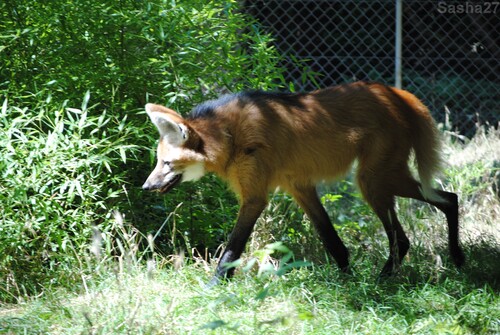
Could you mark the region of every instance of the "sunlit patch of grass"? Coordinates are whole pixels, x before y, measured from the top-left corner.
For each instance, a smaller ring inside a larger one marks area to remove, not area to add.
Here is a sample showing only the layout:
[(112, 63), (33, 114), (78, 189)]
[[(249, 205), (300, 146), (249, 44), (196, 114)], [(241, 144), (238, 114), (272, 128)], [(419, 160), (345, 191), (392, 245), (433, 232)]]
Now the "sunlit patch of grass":
[(476, 287), (460, 276), (452, 273), (450, 277), (437, 283), (411, 283), (402, 276), (378, 283), (375, 276), (367, 276), (366, 271), (350, 276), (341, 275), (329, 266), (320, 266), (293, 269), (280, 277), (269, 273), (259, 276), (254, 273), (239, 273), (232, 282), (208, 290), (203, 287), (209, 276), (201, 264), (192, 264), (179, 270), (157, 269), (152, 277), (144, 267), (133, 266), (121, 273), (111, 274), (97, 282), (89, 282), (88, 291), (80, 294), (58, 291), (10, 310), (6, 308), (0, 315), (0, 329), (11, 334), (23, 333), (80, 334), (313, 334), (441, 334), (445, 333), (468, 334), (490, 334), (500, 331), (500, 299), (497, 293), (487, 286)]

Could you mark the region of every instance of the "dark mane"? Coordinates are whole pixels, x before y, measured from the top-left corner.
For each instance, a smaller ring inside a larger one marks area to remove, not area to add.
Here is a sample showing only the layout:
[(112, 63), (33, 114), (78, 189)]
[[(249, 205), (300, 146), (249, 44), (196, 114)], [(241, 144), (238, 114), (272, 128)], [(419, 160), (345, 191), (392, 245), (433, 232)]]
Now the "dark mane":
[(243, 97), (251, 99), (260, 100), (284, 100), (288, 101), (292, 98), (295, 98), (301, 95), (300, 93), (283, 92), (279, 92), (275, 91), (269, 92), (258, 90), (250, 90), (252, 91), (247, 91), (240, 93)]
[[(303, 94), (299, 93), (283, 92), (269, 92), (254, 90), (256, 91), (249, 91), (241, 93), (240, 98), (242, 101), (242, 103), (251, 103), (256, 105), (260, 107), (264, 107), (270, 102), (274, 102), (290, 107), (294, 107), (299, 109), (303, 109), (304, 107), (302, 100)], [(263, 110), (267, 110), (265, 107)]]
[(237, 99), (238, 99), (241, 104), (257, 104), (255, 105), (265, 104), (271, 101), (275, 101), (281, 103), (301, 107), (300, 98), (301, 94), (285, 92), (268, 92), (257, 90), (250, 91), (246, 91), (238, 93), (224, 95), (217, 99), (206, 101), (194, 107), (187, 117), (188, 119), (203, 118), (209, 118), (214, 116), (215, 110)]
[(187, 117), (188, 119), (201, 118), (205, 118), (214, 116), (215, 110), (220, 107), (225, 105), (238, 97), (239, 93), (237, 94), (230, 94), (224, 95), (218, 99), (210, 100), (204, 102), (194, 107)]

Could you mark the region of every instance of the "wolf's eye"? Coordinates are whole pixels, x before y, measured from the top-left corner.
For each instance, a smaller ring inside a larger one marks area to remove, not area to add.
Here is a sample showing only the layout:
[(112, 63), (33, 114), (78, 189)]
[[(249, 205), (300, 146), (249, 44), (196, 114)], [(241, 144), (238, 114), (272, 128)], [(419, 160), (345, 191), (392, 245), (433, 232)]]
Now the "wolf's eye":
[(165, 160), (163, 161), (164, 165), (165, 165), (169, 167), (173, 166), (172, 165), (172, 162), (170, 161)]

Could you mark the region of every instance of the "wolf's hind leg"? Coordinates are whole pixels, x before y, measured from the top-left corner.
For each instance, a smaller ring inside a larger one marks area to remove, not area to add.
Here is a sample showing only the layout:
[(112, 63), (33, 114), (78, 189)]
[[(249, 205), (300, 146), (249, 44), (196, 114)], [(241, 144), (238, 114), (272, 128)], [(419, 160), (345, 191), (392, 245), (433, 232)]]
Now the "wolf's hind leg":
[(369, 204), (382, 222), (389, 241), (389, 256), (381, 272), (380, 276), (391, 276), (399, 267), (410, 246), (410, 242), (403, 229), (399, 221), (395, 211), (395, 198), (394, 185), (400, 181), (401, 167), (396, 164), (392, 168), (387, 161), (383, 166), (368, 167), (361, 162), (357, 177), (359, 187), (365, 199)]
[(447, 221), (449, 233), (448, 237), (450, 254), (454, 263), (458, 267), (462, 266), (465, 261), (465, 256), (459, 244), (459, 221), (458, 223), (459, 212), (458, 199), (457, 194), (440, 190), (434, 190), (440, 199), (427, 199), (422, 195), (421, 184), (412, 178), (411, 177), (407, 177), (399, 183), (398, 183), (395, 189), (396, 196), (411, 198), (429, 203), (437, 208), (445, 214)]

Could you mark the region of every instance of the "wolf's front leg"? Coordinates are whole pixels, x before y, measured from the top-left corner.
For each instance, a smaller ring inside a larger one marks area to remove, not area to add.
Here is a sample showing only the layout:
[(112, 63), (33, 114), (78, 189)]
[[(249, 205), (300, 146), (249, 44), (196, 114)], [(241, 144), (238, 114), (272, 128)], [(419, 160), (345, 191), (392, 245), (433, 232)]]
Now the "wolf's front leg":
[(241, 207), (238, 216), (237, 222), (232, 232), (227, 246), (217, 266), (216, 273), (208, 285), (210, 287), (215, 285), (225, 278), (230, 278), (234, 272), (234, 268), (227, 268), (226, 264), (233, 262), (239, 259), (252, 232), (254, 225), (267, 204), (267, 200), (265, 198), (257, 197), (247, 199), (243, 199)]

